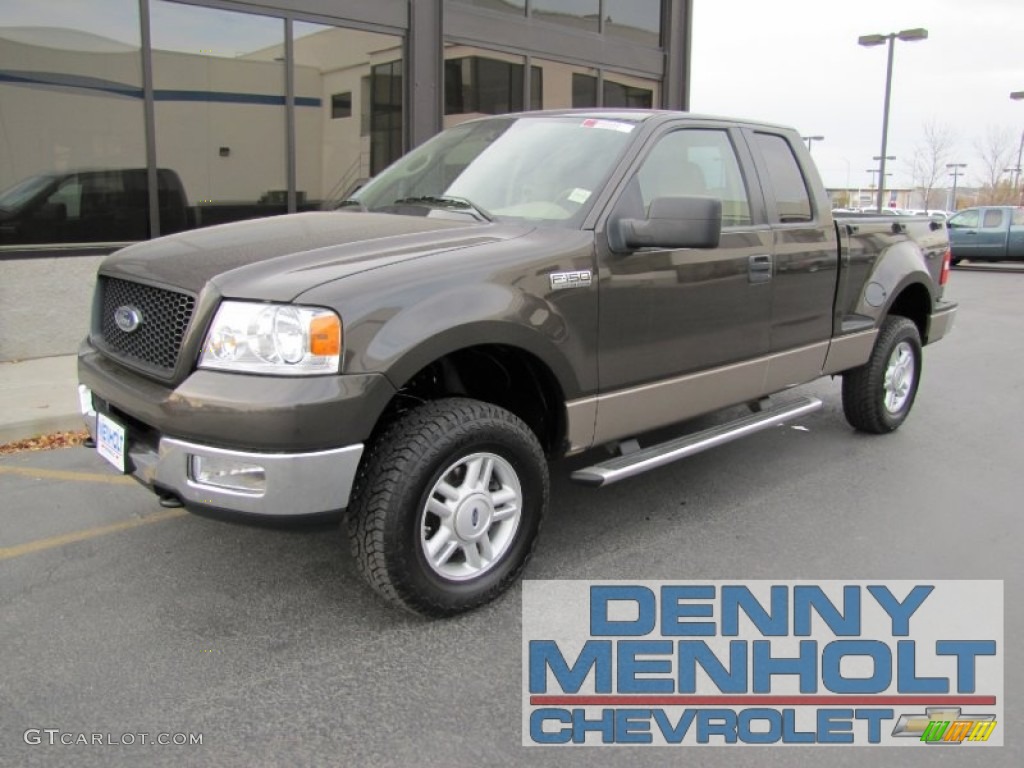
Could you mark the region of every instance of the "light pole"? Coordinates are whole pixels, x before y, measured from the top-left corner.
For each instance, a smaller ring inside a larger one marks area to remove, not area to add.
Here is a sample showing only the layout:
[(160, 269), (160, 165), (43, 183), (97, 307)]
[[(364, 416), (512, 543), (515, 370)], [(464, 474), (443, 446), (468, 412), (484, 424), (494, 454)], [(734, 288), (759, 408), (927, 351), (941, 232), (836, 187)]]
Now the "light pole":
[[(871, 174), (870, 185), (871, 190), (876, 188), (876, 181), (880, 172), (878, 168), (870, 168), (865, 170)], [(886, 176), (892, 176), (892, 173), (886, 173)], [(882, 184), (879, 184), (879, 188), (881, 188)]]
[(923, 28), (915, 28), (885, 35), (875, 34), (858, 37), (858, 44), (867, 47), (871, 47), (888, 43), (888, 51), (881, 147), (880, 181), (877, 198), (877, 211), (881, 213), (884, 187), (888, 124), (890, 107), (891, 87), (894, 50), (894, 45), (896, 38), (904, 41), (914, 41), (927, 39), (929, 33)]
[[(884, 171), (885, 163), (881, 162), (879, 173), (880, 174), (879, 178), (887, 177), (892, 176), (892, 173), (887, 173)], [(885, 156), (884, 161), (892, 161), (896, 160), (896, 156)], [(877, 162), (884, 160), (882, 156), (874, 156), (872, 159)], [(882, 206), (881, 202), (878, 203), (878, 210), (880, 211)]]
[(818, 135), (816, 136), (802, 136), (801, 138), (806, 141), (809, 153), (811, 152), (812, 148), (812, 143), (815, 141), (823, 141), (826, 137)]
[(953, 163), (945, 165), (947, 168), (951, 168), (952, 170), (950, 174), (954, 179), (952, 193), (952, 202), (950, 206), (948, 206), (949, 210), (956, 211), (956, 194), (958, 177), (963, 172), (960, 170), (966, 167), (966, 163)]
[[(1017, 191), (1020, 179), (1022, 160), (1022, 155), (1024, 155), (1024, 129), (1022, 132), (1018, 152), (1017, 162), (1015, 171), (1014, 190)], [(1024, 91), (1017, 91), (1009, 93), (1011, 100), (1024, 100)], [(1017, 204), (1024, 205), (1024, 189), (1022, 189), (1020, 197)]]

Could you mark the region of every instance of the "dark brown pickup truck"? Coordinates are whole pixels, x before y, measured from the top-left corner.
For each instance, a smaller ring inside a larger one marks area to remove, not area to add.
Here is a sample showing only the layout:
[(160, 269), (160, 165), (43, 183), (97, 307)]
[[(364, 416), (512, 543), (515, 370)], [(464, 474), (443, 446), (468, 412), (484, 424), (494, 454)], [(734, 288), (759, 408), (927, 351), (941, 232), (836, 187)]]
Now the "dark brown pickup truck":
[[(549, 461), (610, 445), (620, 454), (573, 473), (583, 483), (608, 484), (814, 410), (822, 403), (807, 396), (772, 405), (766, 397), (827, 374), (843, 374), (843, 409), (854, 428), (879, 434), (896, 429), (908, 415), (917, 392), (924, 346), (949, 331), (957, 306), (941, 299), (949, 262), (946, 231), (928, 219), (856, 216), (833, 221), (825, 191), (797, 133), (776, 126), (658, 111), (586, 111), (509, 115), (468, 122), (443, 133), (400, 159), (334, 212), (306, 213), (191, 231), (129, 247), (109, 257), (100, 268), (93, 323), (79, 360), (83, 411), (101, 454), (173, 505), (252, 515), (307, 515), (344, 510), (357, 566), (381, 596), (429, 616), (454, 614), (489, 601), (518, 578), (534, 546), (548, 500)], [(752, 413), (718, 427), (641, 448), (646, 432), (744, 402)]]

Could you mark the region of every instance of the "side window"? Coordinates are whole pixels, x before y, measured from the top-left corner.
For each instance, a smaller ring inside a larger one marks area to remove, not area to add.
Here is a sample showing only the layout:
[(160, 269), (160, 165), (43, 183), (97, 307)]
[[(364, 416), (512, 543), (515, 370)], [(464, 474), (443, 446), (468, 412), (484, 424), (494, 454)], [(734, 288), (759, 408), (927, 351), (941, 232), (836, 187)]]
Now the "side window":
[(968, 210), (957, 215), (951, 218), (949, 222), (950, 228), (957, 229), (977, 228), (981, 219), (977, 210)]
[(780, 223), (786, 223), (811, 221), (813, 217), (809, 193), (797, 160), (788, 141), (782, 136), (773, 134), (755, 133), (756, 143), (766, 164), (769, 177), (768, 181), (775, 195)]
[(1011, 222), (1013, 226), (1020, 226), (1024, 225), (1024, 208), (1014, 208), (1012, 216), (1012, 222)]
[(1003, 211), (998, 209), (992, 209), (984, 211), (983, 225), (982, 223), (983, 228), (998, 228), (1002, 226), (1003, 222)]
[(78, 177), (74, 176), (63, 182), (46, 200), (46, 205), (63, 206), (63, 215), (58, 218), (72, 220), (77, 220), (80, 216), (82, 185)]
[(723, 226), (748, 225), (752, 223), (749, 199), (736, 155), (727, 133), (721, 130), (687, 129), (673, 132), (661, 138), (644, 161), (636, 176), (645, 211), (656, 197), (704, 196), (722, 199)]

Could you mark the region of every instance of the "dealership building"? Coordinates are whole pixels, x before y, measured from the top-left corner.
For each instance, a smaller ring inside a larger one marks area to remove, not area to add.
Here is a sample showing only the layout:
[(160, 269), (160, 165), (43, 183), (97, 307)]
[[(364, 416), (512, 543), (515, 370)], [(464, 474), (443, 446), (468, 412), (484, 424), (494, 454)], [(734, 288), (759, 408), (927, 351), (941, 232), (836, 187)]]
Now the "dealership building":
[(691, 0), (248, 0), (4, 0), (0, 23), (0, 331), (0, 361), (73, 353), (88, 326), (90, 296), (99, 259), (125, 243), (235, 220), (331, 207), (400, 155), (446, 127), (477, 116), (533, 109), (580, 107), (688, 107)]
[(67, 250), (74, 245), (124, 242), (234, 219), (315, 208), (339, 199), (403, 153), (445, 127), (482, 114), (571, 107), (686, 107), (691, 0), (261, 0), (257, 2), (177, 2), (158, 0), (7, 0), (0, 24), (0, 204), (8, 212), (36, 197), (34, 208), (0, 223), (0, 248), (9, 251)]

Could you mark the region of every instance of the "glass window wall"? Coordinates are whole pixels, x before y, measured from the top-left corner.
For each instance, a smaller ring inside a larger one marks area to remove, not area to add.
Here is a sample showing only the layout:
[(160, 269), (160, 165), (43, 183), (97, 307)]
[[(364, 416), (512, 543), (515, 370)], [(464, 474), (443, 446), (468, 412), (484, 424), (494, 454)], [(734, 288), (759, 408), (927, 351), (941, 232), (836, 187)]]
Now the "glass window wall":
[(59, 0), (5, 0), (0, 18), (0, 247), (53, 243), (59, 244), (127, 241), (148, 238), (149, 226), (138, 0), (93, 0), (89, 3), (70, 3)]
[(604, 35), (620, 38), (626, 41), (647, 46), (656, 47), (660, 45), (662, 6), (661, 0), (604, 0)]
[(158, 167), (179, 178), (190, 205), (189, 226), (198, 227), (287, 212), (284, 32), (283, 19), (153, 0), (150, 7), (157, 157)]
[(533, 17), (584, 31), (599, 32), (600, 6), (600, 0), (532, 0), (531, 11)]
[(445, 125), (450, 126), (470, 117), (488, 114), (500, 114), (540, 108), (543, 103), (543, 73), (540, 66), (531, 66), (529, 107), (525, 106), (524, 57), (456, 45), (448, 45), (445, 52), (444, 82), (445, 104)]
[[(369, 178), (374, 164), (385, 167), (402, 153), (402, 89), (401, 85), (402, 37), (297, 21), (293, 26), (296, 144), (296, 180), (298, 209), (330, 207), (346, 197)], [(349, 118), (334, 119), (333, 94), (348, 94)]]

